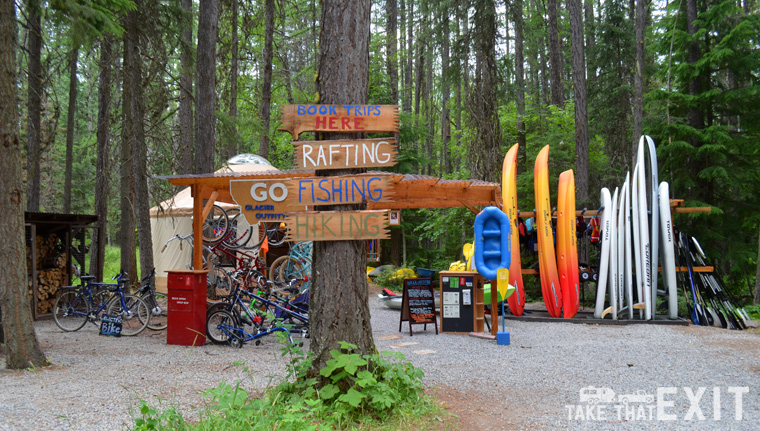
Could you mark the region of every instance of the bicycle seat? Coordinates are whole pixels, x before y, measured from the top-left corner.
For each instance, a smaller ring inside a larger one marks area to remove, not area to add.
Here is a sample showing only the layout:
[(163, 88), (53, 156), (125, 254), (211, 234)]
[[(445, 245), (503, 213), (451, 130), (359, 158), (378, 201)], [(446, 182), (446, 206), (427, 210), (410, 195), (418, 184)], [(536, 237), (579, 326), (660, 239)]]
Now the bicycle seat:
[(94, 280), (97, 278), (93, 275), (83, 275), (78, 278), (83, 281), (89, 281)]

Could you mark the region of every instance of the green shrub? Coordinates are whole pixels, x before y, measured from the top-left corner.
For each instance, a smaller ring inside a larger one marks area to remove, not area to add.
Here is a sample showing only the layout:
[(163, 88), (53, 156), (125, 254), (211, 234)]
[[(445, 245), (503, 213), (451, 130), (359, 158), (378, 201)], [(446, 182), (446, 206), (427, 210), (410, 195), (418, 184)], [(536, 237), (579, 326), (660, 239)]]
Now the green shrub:
[(403, 291), (403, 280), (409, 278), (416, 278), (417, 275), (413, 269), (405, 267), (400, 267), (402, 268), (390, 269), (383, 272), (374, 280), (381, 287), (389, 289), (395, 292), (399, 292)]
[(430, 420), (439, 420), (440, 407), (424, 394), (422, 383), (423, 372), (405, 360), (401, 353), (359, 354), (355, 345), (341, 342), (340, 348), (330, 351), (332, 357), (320, 372), (320, 378), (328, 380), (321, 389), (316, 389), (317, 378), (307, 375), (312, 360), (300, 347), (287, 344), (283, 348), (283, 356), (289, 357), (284, 380), (276, 386), (269, 388), (261, 397), (254, 397), (238, 383), (234, 385), (224, 382), (203, 393), (209, 404), (200, 413), (200, 423), (190, 424), (172, 407), (159, 412), (142, 400), (133, 430), (140, 431), (165, 430), (261, 430), (284, 429), (296, 431), (319, 430), (392, 430), (425, 428)]

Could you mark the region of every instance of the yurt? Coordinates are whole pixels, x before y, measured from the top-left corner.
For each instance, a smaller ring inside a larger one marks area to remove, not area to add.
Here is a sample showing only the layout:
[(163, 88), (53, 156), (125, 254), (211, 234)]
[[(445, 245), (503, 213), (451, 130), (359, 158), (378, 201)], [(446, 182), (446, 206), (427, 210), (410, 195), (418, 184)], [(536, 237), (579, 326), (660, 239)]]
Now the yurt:
[[(165, 243), (177, 235), (185, 236), (192, 233), (192, 223), (193, 201), (189, 186), (175, 195), (150, 209), (151, 227), (153, 247), (154, 263), (156, 271), (156, 285), (159, 290), (165, 291), (167, 278), (166, 271), (173, 269), (188, 269), (192, 259), (192, 251), (187, 241), (180, 248), (180, 240), (171, 241), (164, 250)], [(240, 154), (228, 160), (227, 165), (215, 173), (278, 171), (267, 160), (260, 156), (253, 154)], [(235, 205), (221, 202), (215, 204), (225, 209), (235, 207)], [(245, 223), (242, 216), (238, 218)]]

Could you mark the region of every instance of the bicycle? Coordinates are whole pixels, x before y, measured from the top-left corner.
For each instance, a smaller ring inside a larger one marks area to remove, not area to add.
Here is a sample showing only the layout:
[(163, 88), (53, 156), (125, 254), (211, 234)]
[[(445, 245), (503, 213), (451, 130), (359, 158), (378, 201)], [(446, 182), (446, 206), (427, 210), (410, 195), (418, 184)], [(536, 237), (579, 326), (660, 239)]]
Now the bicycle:
[[(307, 315), (286, 307), (256, 294), (243, 290), (238, 283), (230, 297), (230, 302), (216, 304), (209, 308), (206, 329), (209, 340), (216, 344), (228, 344), (240, 348), (246, 342), (254, 340), (256, 345), (260, 345), (260, 338), (275, 332), (285, 332), (290, 343), (294, 344), (291, 333), (299, 333), (304, 337), (308, 337), (308, 329), (309, 321)], [(295, 325), (286, 325), (282, 322), (289, 319), (299, 322)], [(244, 296), (251, 297), (249, 305), (242, 298)], [(282, 317), (275, 317), (275, 311), (280, 312)], [(251, 326), (250, 332), (246, 330), (246, 326)]]
[[(293, 290), (299, 280), (292, 280), (287, 283), (279, 283), (268, 280), (259, 271), (252, 270), (248, 271), (237, 271), (232, 278), (236, 281), (235, 287), (227, 301), (212, 305), (207, 311), (206, 332), (211, 343), (220, 344), (228, 343), (240, 348), (246, 341), (257, 340), (256, 345), (260, 344), (259, 338), (274, 332), (286, 332), (291, 343), (293, 343), (290, 333), (299, 333), (304, 337), (308, 337), (309, 323), (308, 308), (303, 308), (296, 304), (290, 303), (288, 299), (273, 296), (271, 292), (279, 290)], [(252, 329), (246, 329), (249, 325)]]
[(130, 336), (136, 335), (143, 331), (147, 325), (150, 317), (150, 309), (143, 299), (135, 295), (123, 292), (122, 286), (128, 285), (129, 281), (122, 273), (113, 278), (117, 283), (110, 283), (94, 282), (95, 276), (83, 274), (80, 278), (82, 284), (78, 287), (72, 286), (64, 287), (62, 292), (55, 301), (53, 309), (54, 320), (57, 326), (64, 331), (71, 332), (79, 330), (88, 322), (97, 325), (103, 315), (117, 315), (122, 317), (122, 324), (121, 335)]
[(282, 256), (274, 261), (270, 267), (270, 278), (281, 282), (287, 280), (294, 279), (304, 280), (302, 291), (308, 290), (310, 286), (312, 258), (313, 242), (309, 241), (301, 241), (293, 246), (287, 255)]
[(155, 267), (150, 273), (141, 279), (141, 286), (136, 295), (144, 300), (150, 309), (150, 317), (146, 328), (156, 331), (167, 329), (167, 320), (168, 298), (167, 294), (161, 292), (157, 292), (155, 288)]
[[(260, 268), (261, 264), (258, 253), (258, 249), (252, 252), (247, 252), (236, 249), (232, 251), (228, 250), (224, 245), (226, 241), (224, 239), (212, 245), (203, 244), (203, 269), (207, 269), (209, 272), (207, 276), (207, 300), (210, 302), (217, 302), (230, 294), (232, 282), (227, 271), (226, 272), (221, 264), (223, 258), (234, 262), (231, 266), (234, 268)], [(178, 234), (167, 240), (162, 250), (163, 253), (169, 244), (176, 239), (180, 241), (180, 249), (181, 251), (186, 240), (193, 249), (193, 236), (190, 234), (183, 236)], [(232, 235), (233, 231), (229, 231), (227, 235)], [(188, 264), (188, 269), (192, 266)]]

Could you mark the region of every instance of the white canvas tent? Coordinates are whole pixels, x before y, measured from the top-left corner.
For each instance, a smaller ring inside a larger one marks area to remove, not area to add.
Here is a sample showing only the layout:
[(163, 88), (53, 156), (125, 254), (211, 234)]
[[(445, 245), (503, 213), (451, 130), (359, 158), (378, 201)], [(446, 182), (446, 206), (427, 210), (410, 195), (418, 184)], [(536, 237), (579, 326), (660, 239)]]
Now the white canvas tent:
[[(184, 243), (181, 250), (179, 240), (172, 241), (162, 253), (166, 241), (178, 234), (183, 236), (192, 233), (192, 222), (193, 200), (189, 186), (175, 195), (150, 209), (150, 214), (154, 261), (156, 273), (156, 284), (160, 290), (165, 291), (166, 283), (166, 271), (173, 269), (187, 269), (192, 259), (192, 251), (188, 241)], [(217, 173), (278, 171), (264, 159), (256, 155), (245, 154), (236, 156), (228, 161), (228, 166), (216, 171)], [(235, 207), (232, 203), (216, 202), (217, 205), (225, 209)], [(235, 164), (242, 160), (243, 164)], [(241, 229), (246, 228), (240, 225)]]

